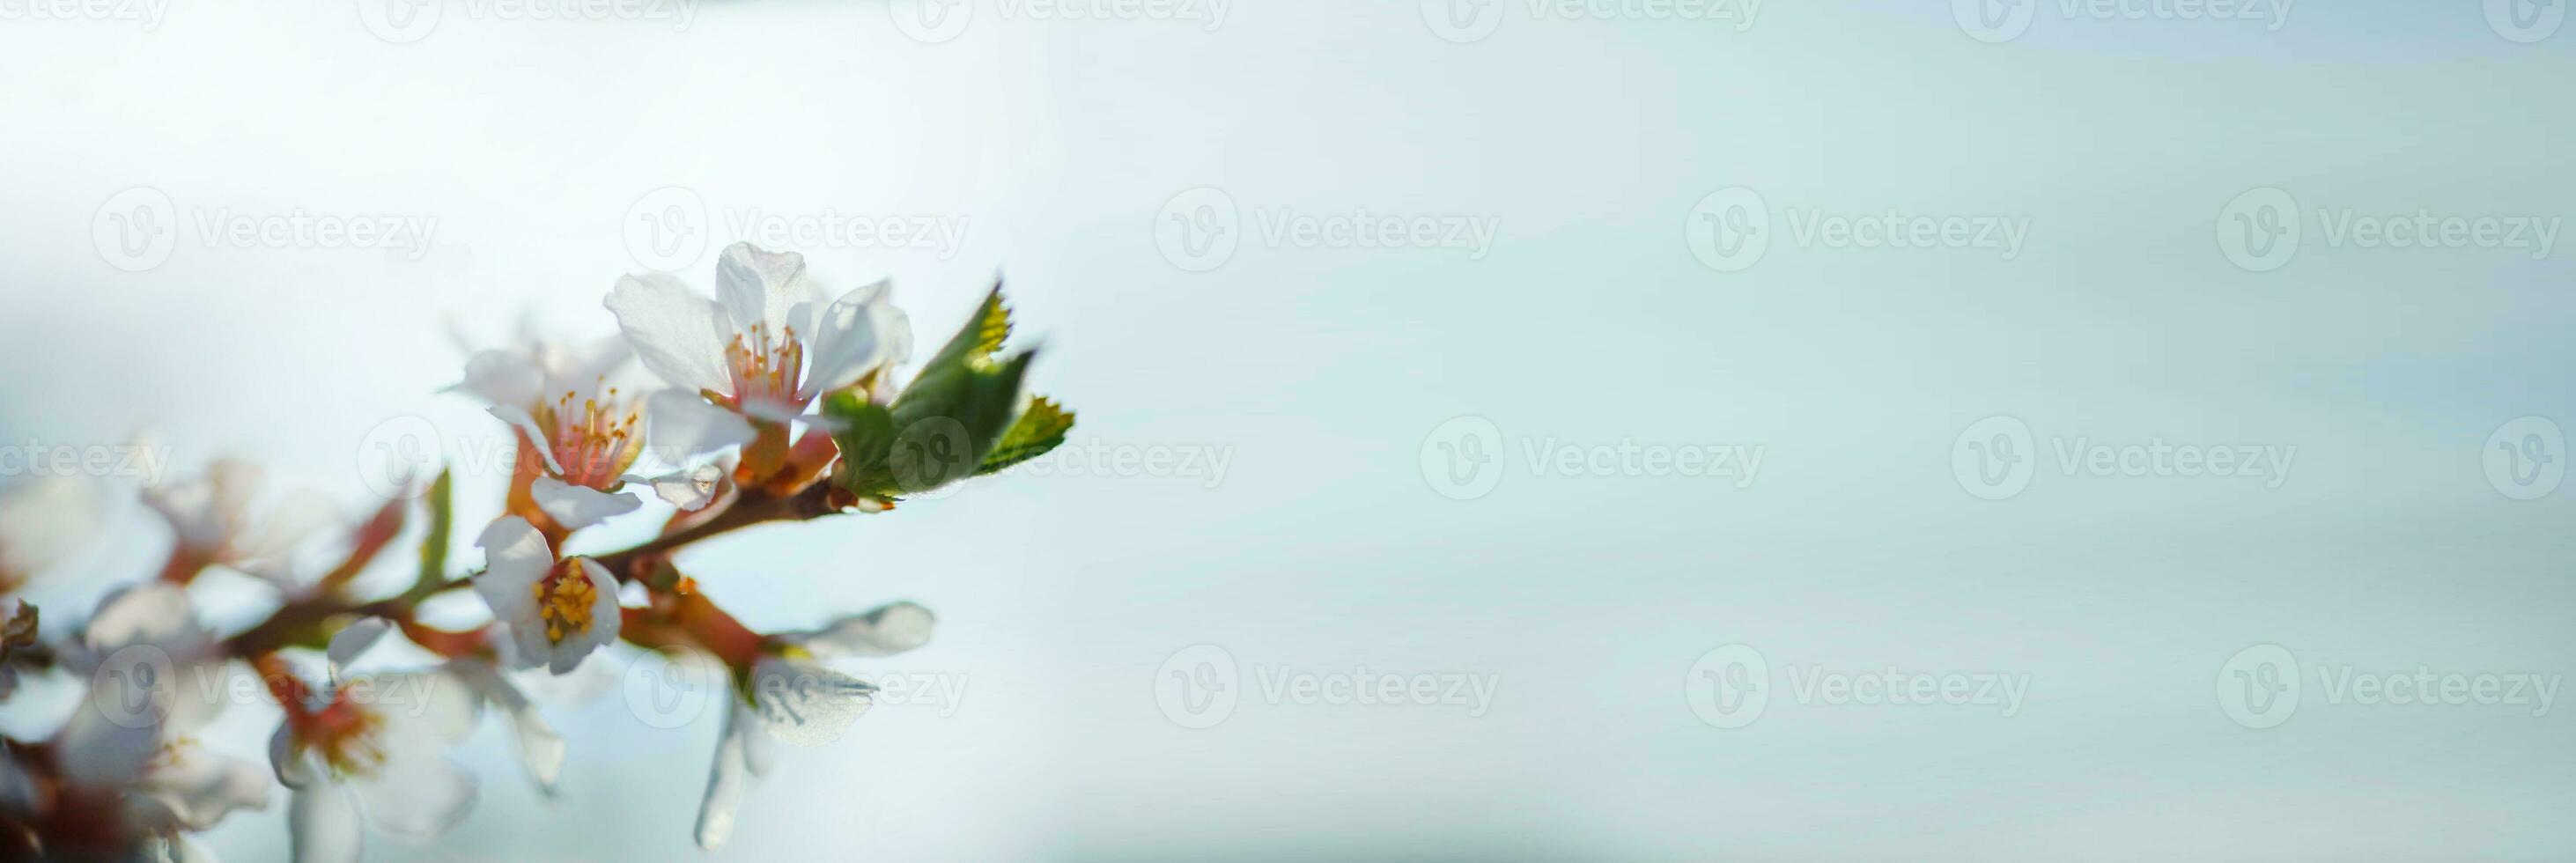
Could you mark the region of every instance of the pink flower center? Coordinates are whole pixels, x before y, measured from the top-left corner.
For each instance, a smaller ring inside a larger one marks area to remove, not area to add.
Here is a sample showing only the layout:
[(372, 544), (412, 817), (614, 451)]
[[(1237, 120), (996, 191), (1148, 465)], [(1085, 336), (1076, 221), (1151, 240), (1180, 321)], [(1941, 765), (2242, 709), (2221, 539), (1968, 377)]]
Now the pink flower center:
[(757, 399), (792, 411), (804, 407), (798, 395), (802, 382), (805, 347), (791, 326), (772, 336), (765, 324), (754, 323), (747, 331), (737, 334), (725, 350), (732, 379), (735, 406)]
[(638, 427), (641, 417), (640, 405), (632, 400), (621, 399), (618, 389), (608, 387), (600, 398), (587, 398), (569, 390), (553, 404), (540, 405), (535, 416), (538, 426), (548, 437), (546, 444), (563, 470), (565, 483), (604, 490), (616, 484), (641, 452), (642, 438)]

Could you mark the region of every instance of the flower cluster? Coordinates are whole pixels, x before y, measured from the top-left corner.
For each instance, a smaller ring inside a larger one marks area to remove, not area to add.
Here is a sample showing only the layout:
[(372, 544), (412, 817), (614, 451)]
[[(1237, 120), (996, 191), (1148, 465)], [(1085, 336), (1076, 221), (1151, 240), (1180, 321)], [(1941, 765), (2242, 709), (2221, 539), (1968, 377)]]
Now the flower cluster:
[[(534, 678), (574, 673), (606, 650), (660, 651), (724, 669), (733, 686), (694, 838), (712, 850), (728, 837), (749, 779), (768, 764), (771, 739), (825, 743), (870, 705), (875, 687), (827, 667), (835, 658), (885, 656), (926, 645), (935, 625), (928, 609), (903, 601), (800, 629), (762, 631), (728, 613), (674, 562), (674, 551), (749, 524), (891, 510), (904, 497), (1005, 468), (1060, 445), (1074, 418), (1052, 401), (1022, 394), (1031, 351), (1004, 352), (1011, 322), (998, 283), (954, 339), (913, 367), (911, 326), (882, 283), (832, 295), (807, 273), (802, 256), (736, 244), (722, 253), (712, 299), (667, 275), (624, 277), (604, 299), (621, 335), (585, 345), (538, 340), (472, 354), (453, 393), (479, 400), (515, 437), (518, 454), (497, 513), (469, 531), (482, 563), (451, 568), (448, 556), (460, 533), (453, 481), (444, 473), (359, 519), (269, 489), (255, 466), (219, 460), (194, 479), (141, 489), (175, 538), (158, 575), (111, 592), (84, 621), (50, 637), (23, 591), (61, 563), (97, 510), (89, 489), (48, 483), (0, 486), (0, 699), (21, 699), (42, 680), (87, 687), (51, 737), (0, 740), (0, 859), (207, 859), (188, 834), (270, 803), (272, 777), (288, 790), (286, 813), (296, 860), (354, 861), (371, 833), (420, 841), (461, 822), (477, 798), (478, 778), (449, 754), (488, 709), (503, 714), (527, 776), (550, 794), (571, 752), (532, 698)], [(208, 747), (195, 736), (226, 700), (211, 696), (246, 671), (281, 716), (267, 747), (267, 769)], [(275, 594), (275, 610), (245, 629), (215, 632), (196, 611), (203, 572), (246, 574)], [(609, 554), (568, 554), (574, 533), (644, 510), (658, 499), (670, 512), (656, 538)], [(490, 621), (455, 629), (417, 613), (424, 602), (447, 594), (478, 597)], [(408, 642), (426, 666), (367, 669), (392, 642)], [(383, 553), (413, 534), (419, 538), (418, 569)], [(410, 585), (394, 591), (363, 575), (398, 567)]]

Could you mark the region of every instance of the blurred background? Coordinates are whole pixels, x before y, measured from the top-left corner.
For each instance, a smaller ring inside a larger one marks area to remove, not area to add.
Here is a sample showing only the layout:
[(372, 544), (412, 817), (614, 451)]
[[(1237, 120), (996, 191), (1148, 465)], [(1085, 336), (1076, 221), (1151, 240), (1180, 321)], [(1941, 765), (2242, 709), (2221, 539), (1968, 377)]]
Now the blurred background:
[[(547, 708), (573, 748), (558, 797), (532, 788), (491, 718), (465, 748), (483, 798), (464, 828), (427, 847), (369, 838), (376, 860), (885, 858), (907, 860), (2563, 859), (2576, 843), (2576, 706), (2549, 703), (2576, 659), (2565, 443), (2576, 270), (2556, 231), (2576, 192), (2566, 161), (2576, 37), (2558, 3), (1847, 2), (1084, 0), (216, 0), (0, 1), (0, 300), (0, 445), (116, 447), (148, 428), (176, 477), (237, 454), (360, 512), (381, 503), (370, 448), (424, 438), (462, 473), (469, 521), (497, 512), (499, 424), (454, 394), (467, 345), (500, 344), (523, 319), (572, 337), (615, 331), (599, 300), (621, 274), (666, 269), (711, 290), (716, 249), (740, 239), (800, 252), (836, 288), (888, 277), (929, 350), (1004, 273), (1044, 392), (1080, 411), (1071, 443), (1042, 461), (878, 514), (743, 531), (682, 558), (708, 592), (762, 630), (911, 598), (942, 616), (931, 647), (845, 669), (935, 684), (878, 706), (832, 746), (784, 750), (719, 854), (689, 841), (719, 717), (641, 715), (628, 651), (593, 663), (609, 682)], [(132, 502), (110, 508), (109, 534), (36, 592), (50, 631), (160, 563), (168, 531)], [(282, 857), (284, 794), (207, 837), (230, 860)], [(216, 749), (259, 760), (275, 711), (248, 705), (200, 736)], [(236, 628), (260, 613), (248, 583), (207, 613)], [(605, 548), (659, 523), (642, 514), (606, 529)], [(55, 721), (13, 704), (13, 733)]]

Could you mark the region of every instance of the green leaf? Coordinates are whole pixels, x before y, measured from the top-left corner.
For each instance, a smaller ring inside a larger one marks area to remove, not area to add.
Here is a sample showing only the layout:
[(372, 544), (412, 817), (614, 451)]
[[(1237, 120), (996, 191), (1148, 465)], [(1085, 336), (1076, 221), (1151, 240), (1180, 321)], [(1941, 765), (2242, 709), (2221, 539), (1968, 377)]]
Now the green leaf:
[(993, 447), (1011, 421), (1021, 398), (1021, 385), (1035, 353), (1023, 351), (987, 368), (951, 368), (935, 376), (928, 369), (892, 403), (891, 413), (898, 432), (886, 459), (897, 488), (906, 493), (922, 493), (970, 476)]
[(1006, 355), (1000, 353), (1013, 325), (998, 281), (973, 315), (887, 407), (870, 406), (854, 397), (827, 399), (824, 412), (851, 423), (835, 440), (843, 445), (844, 462), (835, 479), (854, 494), (885, 497), (925, 492), (973, 475), (994, 451), (1022, 407), (1022, 385), (1035, 351)]
[(1001, 282), (997, 281), (969, 321), (925, 366), (925, 374), (934, 369), (957, 366), (979, 366), (989, 364), (993, 355), (1001, 349), (1012, 328), (1011, 314), (1004, 301)]
[(893, 416), (885, 406), (872, 403), (852, 389), (828, 394), (821, 407), (823, 415), (836, 421), (842, 428), (833, 435), (842, 457), (835, 469), (835, 483), (858, 493), (871, 493), (890, 483), (890, 474), (886, 465), (886, 456), (896, 437)]
[(1031, 397), (1028, 407), (987, 454), (977, 470), (978, 475), (991, 474), (1044, 454), (1062, 444), (1075, 421), (1074, 413), (1063, 409), (1061, 405), (1043, 396)]
[(431, 591), (445, 584), (447, 560), (453, 525), (452, 490), (452, 471), (443, 469), (425, 494), (425, 504), (429, 510), (430, 522), (420, 550), (420, 571), (412, 591)]

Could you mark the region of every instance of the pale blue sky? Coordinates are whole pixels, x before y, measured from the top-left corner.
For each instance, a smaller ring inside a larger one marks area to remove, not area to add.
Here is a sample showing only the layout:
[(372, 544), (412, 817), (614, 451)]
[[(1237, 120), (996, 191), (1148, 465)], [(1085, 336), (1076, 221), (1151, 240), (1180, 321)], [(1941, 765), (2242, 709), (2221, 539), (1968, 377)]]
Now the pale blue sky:
[[(682, 32), (663, 22), (499, 20), (459, 2), (416, 44), (380, 43), (343, 2), (231, 3), (172, 10), (157, 31), (97, 20), (0, 25), (6, 181), (0, 436), (89, 444), (150, 422), (188, 463), (232, 451), (360, 503), (352, 452), (387, 417), (422, 416), (461, 440), (493, 431), (470, 404), (431, 393), (459, 375), (442, 320), (496, 336), (525, 308), (583, 334), (608, 330), (596, 300), (635, 263), (619, 230), (639, 196), (679, 184), (723, 214), (907, 214), (964, 226), (958, 249), (804, 248), (836, 285), (889, 275), (921, 331), (945, 334), (999, 270), (1045, 354), (1034, 381), (1080, 411), (1079, 443), (1226, 454), (1224, 476), (1007, 476), (877, 517), (747, 533), (691, 557), (709, 591), (768, 629), (907, 597), (940, 611), (938, 642), (866, 669), (964, 678), (958, 710), (881, 706), (831, 749), (799, 751), (753, 791), (729, 859), (778, 859), (843, 848), (892, 859), (2551, 859), (2570, 846), (2571, 708), (2328, 703), (2316, 671), (2556, 674), (2575, 668), (2565, 489), (2527, 502), (2500, 495), (2481, 466), (2492, 432), (2521, 416), (2576, 422), (2567, 375), (2576, 249), (2374, 248), (2329, 239), (2317, 213), (2560, 219), (2576, 191), (2564, 159), (2575, 27), (2526, 45), (2503, 39), (2476, 4), (2294, 3), (2285, 23), (2071, 18), (2048, 0), (2019, 39), (1977, 42), (1942, 3), (1763, 4), (1742, 33), (1722, 21), (1542, 19), (1510, 0), (1490, 37), (1453, 45), (1411, 4), (1232, 2), (1223, 21), (1034, 21), (987, 0), (952, 42), (909, 40), (878, 3), (708, 2)], [(378, 844), (379, 859), (697, 859), (687, 835), (716, 728), (648, 729), (614, 697), (554, 714), (574, 740), (564, 798), (540, 804), (489, 727), (469, 746), (486, 798), (463, 832), (425, 850)], [(206, 247), (191, 234), (147, 273), (109, 267), (89, 230), (103, 201), (138, 184), (163, 190), (187, 218), (208, 210), (435, 216), (437, 243), (421, 261), (375, 251)], [(1798, 703), (1788, 669), (1878, 670), (2027, 677), (2021, 707)], [(2059, 448), (2189, 444), (2297, 448), (2285, 480), (2066, 474)], [(1889, 212), (2025, 223), (2022, 248), (1872, 249), (1798, 242), (1794, 219)], [(1271, 703), (1261, 673), (1352, 673), (1492, 679), (1491, 707)], [(1491, 248), (1301, 248), (1267, 239), (1262, 220), (1360, 212), (1492, 225)], [(1762, 446), (1753, 482), (1532, 469), (1532, 446)], [(2292, 722), (2256, 731), (2232, 721), (2214, 688), (2232, 654), (2261, 643), (2295, 651), (2309, 689)], [(2305, 238), (2287, 267), (2250, 273), (2221, 252), (2214, 225), (2233, 197), (2268, 185), (2300, 202)], [(1758, 647), (1778, 684), (1758, 722), (1727, 730), (1695, 716), (1684, 681), (1703, 654), (1728, 643)], [(1758, 191), (1777, 229), (1761, 260), (1738, 273), (1703, 266), (1684, 228), (1696, 202), (1729, 185)], [(2021, 419), (2041, 461), (2017, 497), (1979, 500), (1950, 470), (1960, 431), (1993, 414)], [(1240, 705), (1211, 729), (1170, 722), (1154, 695), (1167, 658), (1206, 643), (1236, 659)], [(1176, 267), (1156, 244), (1167, 200), (1198, 186), (1222, 188), (1239, 212), (1233, 255), (1204, 273)], [(1461, 414), (1488, 418), (1505, 441), (1490, 494), (1452, 501), (1421, 470), (1426, 435)], [(233, 859), (262, 859), (281, 842), (283, 795), (268, 814), (228, 821), (213, 843)], [(147, 573), (163, 540), (137, 519), (135, 540), (82, 561), (94, 579)], [(269, 717), (243, 709), (231, 748), (256, 756)]]

